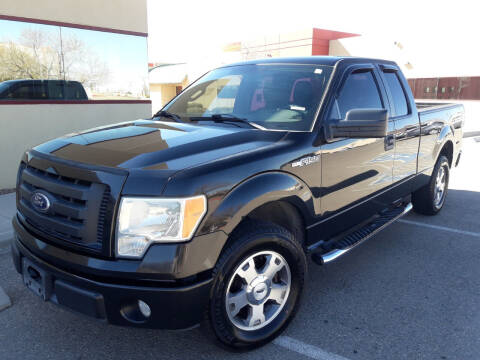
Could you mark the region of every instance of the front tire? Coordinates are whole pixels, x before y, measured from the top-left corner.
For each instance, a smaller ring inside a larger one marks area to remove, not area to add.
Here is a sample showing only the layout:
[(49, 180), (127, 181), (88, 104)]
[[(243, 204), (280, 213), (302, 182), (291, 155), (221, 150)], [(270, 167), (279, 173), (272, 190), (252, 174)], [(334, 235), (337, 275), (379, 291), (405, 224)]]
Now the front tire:
[(272, 340), (283, 331), (296, 313), (303, 288), (307, 265), (306, 256), (301, 244), (295, 239), (293, 234), (282, 227), (271, 223), (251, 221), (242, 225), (231, 238), (231, 244), (223, 252), (214, 270), (214, 277), (209, 308), (206, 315), (205, 324), (209, 332), (221, 345), (234, 350), (249, 350), (260, 346)]
[(426, 215), (436, 215), (443, 207), (447, 195), (450, 171), (448, 159), (445, 156), (441, 155), (437, 161), (428, 184), (413, 193), (412, 202), (414, 210), (418, 213)]

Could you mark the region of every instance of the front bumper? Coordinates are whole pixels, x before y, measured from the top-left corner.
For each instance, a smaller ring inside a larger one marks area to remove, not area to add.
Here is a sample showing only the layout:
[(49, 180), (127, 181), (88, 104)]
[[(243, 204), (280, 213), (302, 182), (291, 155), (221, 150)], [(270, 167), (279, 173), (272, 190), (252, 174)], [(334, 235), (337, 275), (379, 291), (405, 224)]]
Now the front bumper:
[[(78, 264), (71, 263), (71, 267), (65, 266), (64, 262), (55, 262), (43, 255), (41, 249), (49, 249), (44, 254), (51, 255), (52, 247), (27, 231), (16, 216), (13, 221), (15, 233), (12, 248), (13, 262), (18, 273), (22, 274), (22, 257), (26, 259), (45, 274), (49, 282), (49, 289), (48, 300), (76, 311), (95, 318), (105, 320), (112, 324), (127, 326), (168, 329), (183, 329), (192, 327), (200, 323), (209, 300), (209, 295), (212, 281), (210, 277), (200, 277), (188, 282), (174, 281), (162, 281), (126, 279), (119, 278), (108, 281), (98, 275), (98, 268), (95, 274), (83, 274), (71, 269), (78, 269)], [(150, 305), (151, 314), (148, 318), (139, 316), (138, 299)], [(75, 254), (56, 248), (58, 252), (64, 252), (64, 261), (69, 255), (74, 258)], [(108, 260), (90, 259), (93, 264)], [(83, 269), (88, 269), (88, 260), (84, 260)], [(118, 261), (108, 261), (113, 266)]]

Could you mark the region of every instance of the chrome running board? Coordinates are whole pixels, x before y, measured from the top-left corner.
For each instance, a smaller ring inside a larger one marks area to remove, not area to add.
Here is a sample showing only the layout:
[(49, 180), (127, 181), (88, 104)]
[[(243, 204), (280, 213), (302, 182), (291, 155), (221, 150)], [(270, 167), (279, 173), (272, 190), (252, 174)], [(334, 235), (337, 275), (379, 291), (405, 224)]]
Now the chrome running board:
[(312, 260), (317, 264), (322, 265), (333, 261), (342, 256), (357, 246), (370, 238), (401, 217), (408, 213), (413, 207), (411, 203), (407, 203), (404, 207), (400, 207), (389, 211), (382, 214), (370, 223), (359, 229), (354, 231), (335, 243), (335, 249), (322, 254), (322, 253), (315, 252), (312, 256)]

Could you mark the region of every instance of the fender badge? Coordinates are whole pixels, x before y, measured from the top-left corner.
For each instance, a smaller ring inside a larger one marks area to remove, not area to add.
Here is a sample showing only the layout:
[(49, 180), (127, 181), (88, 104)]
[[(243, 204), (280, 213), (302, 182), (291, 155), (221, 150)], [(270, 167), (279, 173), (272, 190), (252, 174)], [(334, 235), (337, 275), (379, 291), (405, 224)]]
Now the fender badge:
[(316, 155), (312, 156), (306, 157), (292, 163), (292, 167), (300, 167), (312, 164), (313, 163), (317, 162), (320, 160), (320, 156), (319, 155)]

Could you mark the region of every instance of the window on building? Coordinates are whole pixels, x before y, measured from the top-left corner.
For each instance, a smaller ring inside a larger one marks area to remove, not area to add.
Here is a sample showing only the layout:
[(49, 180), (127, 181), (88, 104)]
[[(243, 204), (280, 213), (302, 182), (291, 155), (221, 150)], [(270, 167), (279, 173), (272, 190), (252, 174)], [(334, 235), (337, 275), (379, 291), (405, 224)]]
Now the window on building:
[(430, 88), (429, 87), (425, 87), (424, 90), (425, 93), (429, 93), (430, 92)]
[[(148, 85), (144, 80), (148, 78), (147, 39), (143, 36), (135, 36), (106, 31), (99, 31), (70, 27), (0, 19), (0, 79), (0, 107), (3, 101), (50, 101), (59, 101), (88, 100), (87, 90), (93, 100), (113, 100), (128, 101), (148, 98)], [(128, 76), (112, 76), (112, 74), (128, 74)], [(58, 49), (62, 49), (61, 59), (59, 59)], [(4, 59), (9, 59), (9, 63), (6, 67)], [(121, 44), (121, 46), (107, 46), (110, 44)], [(7, 31), (3, 29), (15, 29), (15, 31)], [(29, 79), (34, 74), (36, 79)]]
[(408, 105), (404, 90), (399, 80), (397, 72), (383, 72), (389, 89), (393, 98), (394, 107), (393, 112), (393, 116), (402, 116), (408, 114)]

